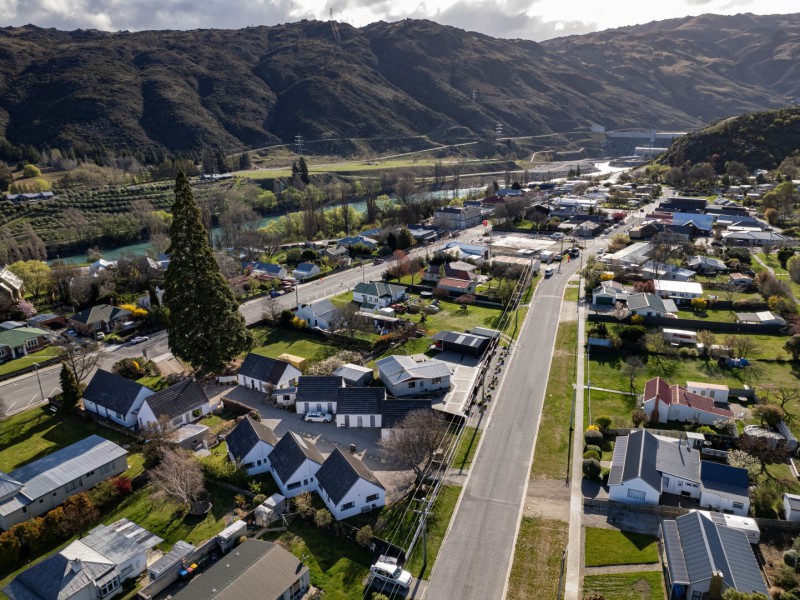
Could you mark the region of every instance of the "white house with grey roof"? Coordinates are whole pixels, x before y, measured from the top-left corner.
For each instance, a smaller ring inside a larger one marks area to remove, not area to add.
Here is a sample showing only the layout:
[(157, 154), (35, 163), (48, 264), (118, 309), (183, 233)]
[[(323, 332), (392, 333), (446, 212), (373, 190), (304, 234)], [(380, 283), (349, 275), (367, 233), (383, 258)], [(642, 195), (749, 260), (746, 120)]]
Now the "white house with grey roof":
[(278, 438), (269, 427), (247, 415), (239, 421), (232, 431), (227, 435), (225, 439), (230, 460), (245, 469), (250, 476), (269, 471), (271, 467), (269, 457), (278, 442)]
[(318, 492), (321, 498), (334, 517), (339, 520), (367, 512), (385, 505), (385, 489), (369, 468), (360, 460), (351, 455), (341, 452), (337, 447), (317, 472)]
[(7, 474), (0, 472), (0, 528), (7, 530), (14, 525), (45, 513), (63, 503), (65, 499), (78, 493), (87, 491), (106, 479), (119, 475), (127, 469), (127, 451), (110, 441), (95, 435), (86, 438), (12, 471)]
[(155, 393), (153, 390), (135, 381), (120, 376), (102, 369), (98, 369), (93, 376), (91, 381), (82, 394), (83, 404), (86, 411), (99, 415), (127, 428), (134, 428), (137, 424), (138, 415), (145, 399)]
[(416, 355), (392, 355), (376, 361), (380, 379), (386, 387), (390, 395), (397, 397), (417, 396), (442, 390), (449, 390), (452, 371), (446, 362), (428, 357), (422, 354)]
[(263, 356), (249, 352), (238, 371), (237, 377), (239, 385), (265, 393), (269, 384), (277, 388), (287, 388), (295, 386), (299, 377), (302, 373), (299, 369), (287, 362)]
[(785, 521), (800, 522), (800, 495), (784, 493), (783, 497), (784, 515)]
[(344, 379), (337, 376), (302, 376), (298, 379), (295, 403), (297, 414), (303, 414), (310, 412), (325, 412), (336, 415), (337, 409), (338, 392), (345, 387)]
[(304, 320), (310, 328), (316, 327), (328, 331), (333, 331), (337, 317), (337, 310), (328, 299), (323, 299), (309, 304), (301, 304), (296, 311), (296, 316)]
[(211, 408), (209, 400), (202, 387), (196, 380), (189, 378), (175, 384), (146, 397), (138, 414), (139, 427), (143, 428), (149, 424), (157, 422), (160, 417), (168, 417), (174, 427), (179, 427), (196, 421), (210, 412)]
[(324, 459), (313, 443), (290, 431), (284, 434), (269, 456), (273, 477), (282, 495), (287, 498), (291, 498), (305, 492), (314, 492), (317, 488), (316, 474), (324, 461)]
[(386, 398), (386, 389), (379, 387), (348, 387), (338, 390), (336, 420), (337, 427), (354, 427), (358, 428), (367, 427), (382, 427), (382, 418), (383, 404)]
[(746, 533), (738, 529), (727, 526), (724, 520), (714, 519), (712, 514), (694, 511), (673, 520), (662, 520), (659, 533), (659, 552), (663, 564), (668, 600), (689, 599), (712, 597), (719, 598), (729, 588), (745, 593), (759, 593), (769, 598), (770, 594)]
[(675, 316), (678, 311), (674, 301), (668, 299), (664, 299), (655, 294), (647, 293), (634, 293), (629, 296), (627, 300), (627, 307), (631, 315), (639, 315), (645, 317), (666, 317)]
[(373, 281), (371, 282), (359, 282), (353, 290), (353, 300), (363, 306), (362, 309), (366, 308), (377, 307), (382, 308), (403, 300), (406, 294), (406, 287), (392, 284), (381, 281)]
[(151, 550), (164, 541), (128, 519), (122, 519), (109, 525), (99, 525), (82, 538), (71, 543), (60, 551), (19, 574), (3, 591), (12, 600), (94, 600), (114, 597), (121, 592), (123, 582), (137, 577), (145, 570), (148, 556)]

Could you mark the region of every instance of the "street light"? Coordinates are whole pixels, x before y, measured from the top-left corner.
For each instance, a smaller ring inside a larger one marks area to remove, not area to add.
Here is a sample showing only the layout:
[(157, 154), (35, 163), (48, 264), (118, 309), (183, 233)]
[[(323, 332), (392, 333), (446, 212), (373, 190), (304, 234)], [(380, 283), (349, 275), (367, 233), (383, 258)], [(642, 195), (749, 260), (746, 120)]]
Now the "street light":
[(39, 369), (40, 365), (38, 363), (34, 363), (33, 367), (34, 366), (36, 374), (42, 400), (43, 403), (45, 399), (44, 396), (42, 386), (39, 374)]

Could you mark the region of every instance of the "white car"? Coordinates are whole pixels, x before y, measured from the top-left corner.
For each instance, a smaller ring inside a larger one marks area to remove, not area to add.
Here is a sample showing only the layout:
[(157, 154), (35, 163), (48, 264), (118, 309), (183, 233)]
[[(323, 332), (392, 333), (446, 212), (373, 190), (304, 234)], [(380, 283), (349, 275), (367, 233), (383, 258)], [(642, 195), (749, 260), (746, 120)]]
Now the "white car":
[(553, 275), (554, 271), (555, 270), (551, 267), (547, 267), (545, 270), (544, 275), (545, 273), (545, 277), (549, 277)]
[(128, 342), (132, 345), (134, 345), (148, 341), (149, 338), (146, 336), (137, 336), (133, 338)]
[(411, 574), (400, 567), (394, 562), (384, 562), (380, 561), (370, 567), (371, 580), (373, 584), (386, 585), (392, 588), (401, 588), (405, 589), (409, 588), (412, 580)]
[(332, 421), (332, 415), (328, 413), (318, 412), (307, 412), (304, 417), (304, 421), (309, 422), (319, 422), (328, 423)]

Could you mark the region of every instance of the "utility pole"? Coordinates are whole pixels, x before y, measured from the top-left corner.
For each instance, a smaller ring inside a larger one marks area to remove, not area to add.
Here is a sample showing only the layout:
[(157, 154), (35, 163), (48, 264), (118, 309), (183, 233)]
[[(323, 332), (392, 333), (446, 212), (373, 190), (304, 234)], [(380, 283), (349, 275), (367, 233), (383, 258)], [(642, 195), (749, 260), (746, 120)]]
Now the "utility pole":
[(562, 234), (561, 241), (560, 258), (559, 262), (558, 271), (559, 274), (561, 271), (561, 264), (563, 261), (563, 254), (564, 256), (563, 249), (564, 238)]
[(417, 500), (422, 503), (422, 508), (413, 511), (421, 516), (420, 524), (409, 546), (407, 557), (411, 555), (417, 539), (420, 533), (422, 534), (423, 550), (423, 563), (421, 573), (424, 573), (427, 566), (427, 519), (430, 514), (431, 505), (433, 500), (427, 497)]
[(37, 380), (40, 391), (42, 402), (44, 402), (45, 398), (43, 392), (42, 386), (39, 373), (39, 369), (40, 365), (38, 363), (34, 363), (35, 370), (36, 372)]
[(296, 282), (295, 285), (296, 306), (296, 309), (299, 309), (299, 292), (298, 290), (299, 286), (299, 282)]

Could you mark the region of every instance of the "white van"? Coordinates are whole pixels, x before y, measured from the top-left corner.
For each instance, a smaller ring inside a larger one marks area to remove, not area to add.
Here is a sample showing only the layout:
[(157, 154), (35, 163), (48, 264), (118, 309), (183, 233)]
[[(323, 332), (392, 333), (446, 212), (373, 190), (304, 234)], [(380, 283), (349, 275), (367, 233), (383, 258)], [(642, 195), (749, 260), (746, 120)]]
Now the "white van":
[(554, 273), (554, 269), (551, 267), (547, 267), (545, 270), (544, 275), (545, 273), (545, 277), (549, 277), (553, 275)]

